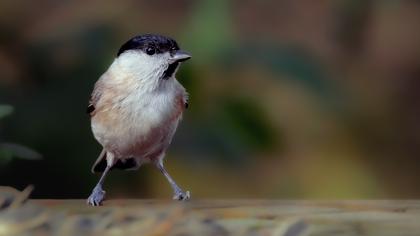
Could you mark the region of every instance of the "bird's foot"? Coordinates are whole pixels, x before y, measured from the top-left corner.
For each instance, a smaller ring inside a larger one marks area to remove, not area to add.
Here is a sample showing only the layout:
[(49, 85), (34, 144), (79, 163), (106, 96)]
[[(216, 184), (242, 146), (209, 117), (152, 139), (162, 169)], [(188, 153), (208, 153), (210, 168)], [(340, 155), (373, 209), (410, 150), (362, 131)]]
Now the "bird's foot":
[(105, 193), (106, 193), (100, 186), (96, 186), (93, 190), (91, 194), (87, 200), (87, 204), (93, 206), (98, 206), (102, 205), (102, 203), (105, 197)]
[(179, 191), (176, 191), (173, 197), (174, 200), (182, 201), (186, 201), (190, 199), (190, 192), (188, 191), (184, 192), (181, 190), (177, 190)]

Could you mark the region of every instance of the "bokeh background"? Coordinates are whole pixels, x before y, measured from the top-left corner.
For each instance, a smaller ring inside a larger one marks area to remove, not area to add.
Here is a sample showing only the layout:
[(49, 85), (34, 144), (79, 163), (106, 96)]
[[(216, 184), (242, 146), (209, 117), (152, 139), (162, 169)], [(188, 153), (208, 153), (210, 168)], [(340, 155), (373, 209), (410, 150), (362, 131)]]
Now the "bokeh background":
[[(183, 49), (192, 53), (193, 59), (183, 64), (177, 76), (190, 93), (190, 107), (185, 114), (166, 159), (167, 169), (183, 189), (191, 190), (194, 198), (275, 198), (290, 199), (313, 198), (333, 199), (354, 198), (416, 198), (420, 197), (420, 18), (420, 5), (419, 1), (327, 0), (268, 0), (260, 1), (242, 0), (120, 1), (84, 0), (66, 1), (47, 0), (35, 1), (0, 1), (0, 105), (0, 184), (21, 188), (31, 183), (35, 185), (34, 198), (86, 198), (100, 176), (90, 173), (90, 168), (102, 149), (91, 134), (89, 118), (85, 111), (94, 83), (112, 62), (121, 44), (136, 34), (157, 33), (175, 37)], [(107, 179), (105, 186), (109, 197), (169, 198), (173, 195), (164, 177), (152, 166), (147, 165), (134, 172), (113, 171)]]

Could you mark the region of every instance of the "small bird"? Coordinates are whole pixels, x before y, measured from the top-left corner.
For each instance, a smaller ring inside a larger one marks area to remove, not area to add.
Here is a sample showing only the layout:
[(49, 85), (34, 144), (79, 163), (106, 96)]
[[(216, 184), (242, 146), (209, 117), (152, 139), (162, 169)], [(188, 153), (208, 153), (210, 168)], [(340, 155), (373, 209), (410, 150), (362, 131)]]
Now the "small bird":
[(150, 34), (146, 34), (133, 37), (121, 46), (116, 57), (108, 69), (96, 82), (86, 111), (91, 116), (91, 127), (95, 138), (102, 145), (103, 149), (92, 168), (92, 172), (102, 172), (102, 176), (87, 200), (88, 204), (94, 206), (101, 205), (105, 196), (105, 192), (102, 187), (106, 176), (111, 169), (136, 170), (144, 163), (153, 163), (167, 179), (174, 191), (173, 199), (180, 200), (187, 200), (191, 197), (188, 191), (184, 192), (175, 182), (164, 168), (163, 161), (167, 149), (170, 144), (183, 112), (188, 106), (188, 95), (184, 87), (176, 80), (175, 75), (181, 63), (191, 58), (190, 54), (181, 50), (175, 40), (165, 36)]

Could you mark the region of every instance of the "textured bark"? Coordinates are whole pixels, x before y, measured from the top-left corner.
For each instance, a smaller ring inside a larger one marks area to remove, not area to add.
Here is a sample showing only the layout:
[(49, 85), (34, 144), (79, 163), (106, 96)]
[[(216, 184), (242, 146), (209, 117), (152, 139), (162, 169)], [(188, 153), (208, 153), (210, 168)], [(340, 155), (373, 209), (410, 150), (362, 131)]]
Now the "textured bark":
[(26, 235), (27, 232), (52, 235), (184, 235), (278, 235), (288, 236), (311, 235), (382, 235), (420, 235), (420, 200), (359, 200), (355, 201), (267, 200), (192, 200), (188, 202), (182, 202), (159, 200), (108, 200), (102, 207), (88, 207), (84, 200), (25, 200), (30, 193), (30, 189), (20, 192), (12, 189), (0, 188), (0, 235)]

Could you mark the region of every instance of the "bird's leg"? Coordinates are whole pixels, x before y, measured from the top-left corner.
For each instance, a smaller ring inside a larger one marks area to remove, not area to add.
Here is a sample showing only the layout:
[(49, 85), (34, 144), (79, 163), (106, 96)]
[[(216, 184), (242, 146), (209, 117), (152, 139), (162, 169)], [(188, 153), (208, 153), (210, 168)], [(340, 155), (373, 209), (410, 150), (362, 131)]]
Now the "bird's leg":
[(173, 189), (174, 193), (173, 199), (176, 200), (184, 201), (185, 200), (189, 200), (190, 198), (190, 193), (189, 191), (183, 192), (182, 190), (171, 177), (167, 171), (165, 169), (162, 162), (160, 161), (156, 163), (156, 165), (157, 167), (166, 178), (170, 184)]
[(101, 205), (105, 197), (105, 192), (102, 187), (103, 185), (103, 183), (107, 174), (111, 168), (111, 166), (107, 166), (102, 175), (100, 179), (94, 188), (91, 194), (87, 200), (88, 205), (97, 206)]
[(105, 180), (106, 176), (110, 170), (114, 163), (114, 157), (111, 153), (107, 153), (107, 165), (101, 176), (101, 177), (96, 185), (93, 190), (91, 194), (87, 200), (87, 204), (94, 206), (98, 206), (101, 205), (105, 197), (105, 192), (102, 187)]

